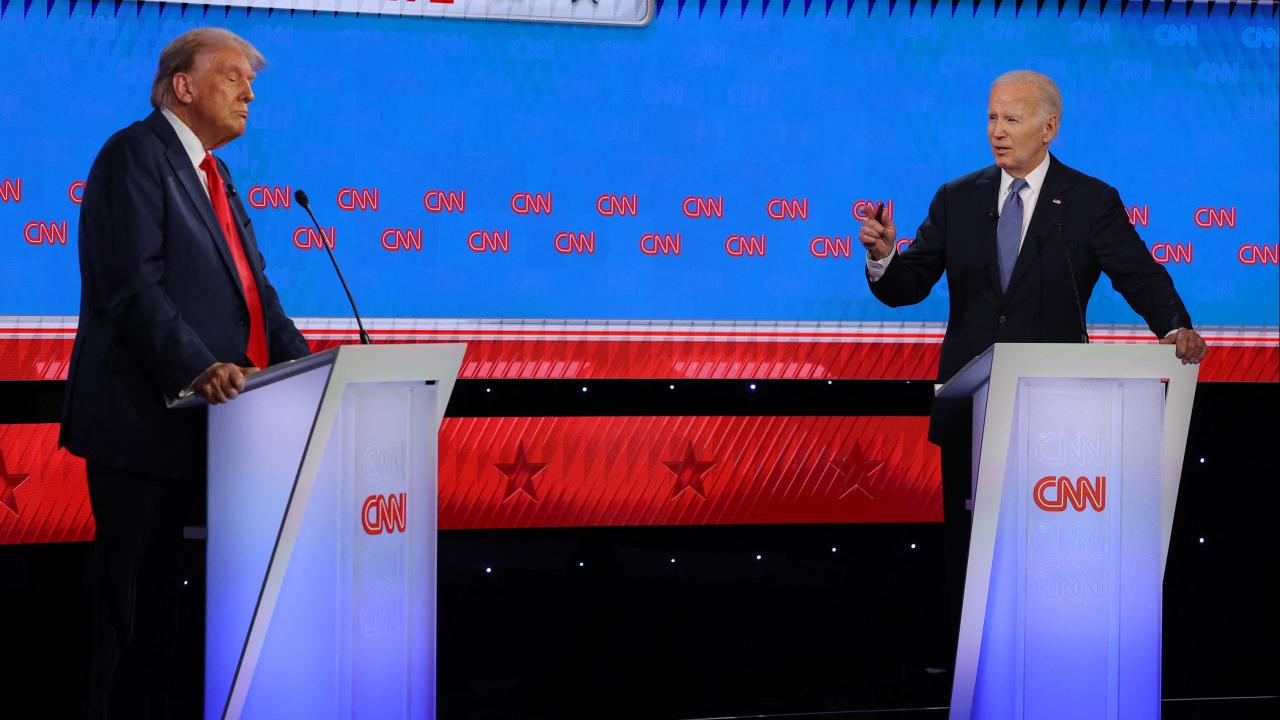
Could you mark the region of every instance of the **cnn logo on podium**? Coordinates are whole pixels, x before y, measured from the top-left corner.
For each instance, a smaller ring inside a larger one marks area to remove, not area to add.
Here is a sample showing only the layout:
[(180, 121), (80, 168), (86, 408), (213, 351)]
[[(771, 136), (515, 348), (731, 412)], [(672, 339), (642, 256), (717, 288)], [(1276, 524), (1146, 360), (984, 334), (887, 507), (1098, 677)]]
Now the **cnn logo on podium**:
[(364, 501), (361, 511), (361, 521), (364, 531), (369, 535), (379, 535), (384, 533), (405, 532), (406, 526), (407, 493), (402, 493), (387, 495), (371, 495)]
[(1106, 476), (1096, 476), (1092, 482), (1086, 477), (1080, 476), (1074, 480), (1064, 475), (1048, 475), (1038, 480), (1033, 487), (1033, 498), (1037, 507), (1047, 512), (1063, 512), (1069, 504), (1074, 510), (1084, 512), (1087, 506), (1098, 512), (1104, 511), (1106, 503)]

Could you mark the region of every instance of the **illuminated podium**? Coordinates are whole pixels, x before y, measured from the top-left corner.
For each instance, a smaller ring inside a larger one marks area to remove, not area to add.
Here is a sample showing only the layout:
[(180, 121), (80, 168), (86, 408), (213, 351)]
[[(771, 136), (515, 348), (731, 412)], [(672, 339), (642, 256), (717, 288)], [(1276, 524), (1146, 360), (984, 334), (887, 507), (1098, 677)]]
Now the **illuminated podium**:
[(974, 513), (950, 715), (953, 720), (1098, 718), (1132, 720), (1160, 717), (1162, 583), (1199, 366), (1181, 364), (1170, 345), (996, 344), (965, 367), (937, 392), (939, 397), (974, 399)]
[(232, 402), (209, 408), (205, 718), (435, 718), (437, 434), (462, 359), (464, 344), (423, 345), (345, 346), (268, 369), (248, 379), (245, 391)]

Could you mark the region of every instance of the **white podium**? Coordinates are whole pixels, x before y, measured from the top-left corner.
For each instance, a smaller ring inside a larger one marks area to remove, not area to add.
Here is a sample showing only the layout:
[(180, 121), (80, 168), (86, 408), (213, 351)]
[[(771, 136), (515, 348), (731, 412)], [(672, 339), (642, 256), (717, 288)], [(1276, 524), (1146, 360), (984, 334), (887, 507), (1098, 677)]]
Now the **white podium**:
[(232, 402), (209, 408), (205, 718), (435, 718), (437, 431), (463, 358), (463, 344), (345, 346), (268, 369), (248, 379), (245, 391)]
[(938, 397), (974, 399), (974, 513), (950, 715), (955, 720), (1057, 720), (1064, 719), (1133, 720), (1160, 717), (1162, 583), (1199, 366), (1182, 365), (1169, 345), (997, 344), (966, 366), (938, 391)]

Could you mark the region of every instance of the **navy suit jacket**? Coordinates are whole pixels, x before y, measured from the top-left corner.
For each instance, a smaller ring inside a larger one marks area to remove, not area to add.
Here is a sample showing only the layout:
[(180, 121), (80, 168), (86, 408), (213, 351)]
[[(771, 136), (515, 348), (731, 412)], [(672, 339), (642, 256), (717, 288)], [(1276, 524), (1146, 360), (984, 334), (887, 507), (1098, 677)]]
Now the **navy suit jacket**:
[(1081, 315), (1102, 272), (1159, 339), (1178, 327), (1192, 328), (1191, 320), (1165, 268), (1156, 262), (1130, 222), (1117, 191), (1103, 182), (1067, 167), (1050, 155), (1050, 164), (1006, 292), (1001, 290), (997, 258), (996, 210), (1001, 174), (994, 165), (942, 185), (912, 243), (892, 260), (881, 279), (869, 285), (874, 296), (893, 308), (923, 301), (945, 270), (950, 302), (948, 325), (941, 349), (938, 382), (944, 382), (994, 342), (1082, 343)]
[[(215, 361), (247, 365), (248, 310), (234, 264), (206, 192), (174, 129), (159, 111), (111, 136), (95, 159), (88, 176), (81, 206), (79, 229), (81, 296), (79, 321), (64, 402), (60, 443), (77, 455), (112, 467), (160, 476), (180, 476), (204, 466), (205, 410), (168, 410), (165, 405)], [(309, 347), (282, 309), (277, 294), (263, 273), (265, 265), (249, 220), (224, 165), (219, 161), (234, 217), (260, 293), (271, 363), (306, 356)]]

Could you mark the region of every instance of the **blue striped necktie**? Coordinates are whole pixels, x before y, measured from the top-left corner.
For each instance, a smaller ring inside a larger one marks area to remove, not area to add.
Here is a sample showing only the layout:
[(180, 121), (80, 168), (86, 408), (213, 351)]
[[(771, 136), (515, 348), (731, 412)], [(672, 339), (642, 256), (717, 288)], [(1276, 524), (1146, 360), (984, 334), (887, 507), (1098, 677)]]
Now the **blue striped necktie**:
[(1013, 180), (999, 219), (997, 231), (998, 256), (1002, 291), (1007, 290), (1020, 248), (1024, 213), (1024, 207), (1019, 191), (1029, 186), (1025, 179), (1019, 178)]

